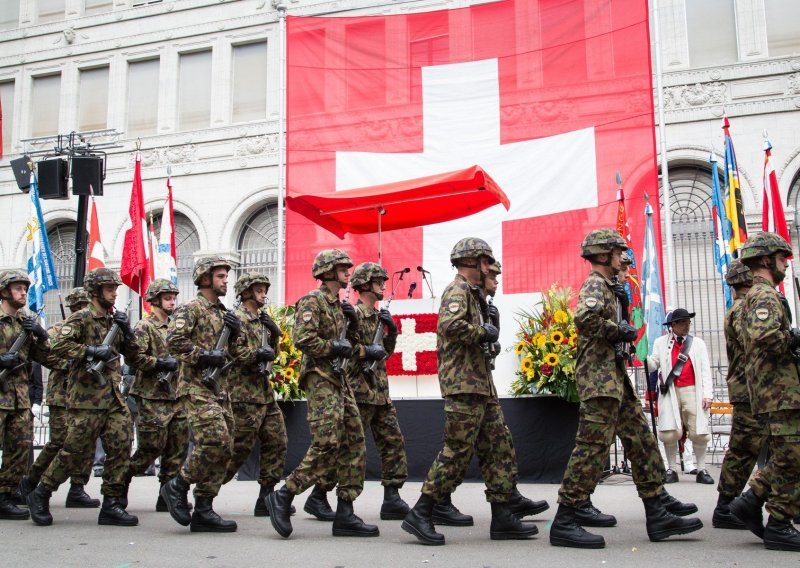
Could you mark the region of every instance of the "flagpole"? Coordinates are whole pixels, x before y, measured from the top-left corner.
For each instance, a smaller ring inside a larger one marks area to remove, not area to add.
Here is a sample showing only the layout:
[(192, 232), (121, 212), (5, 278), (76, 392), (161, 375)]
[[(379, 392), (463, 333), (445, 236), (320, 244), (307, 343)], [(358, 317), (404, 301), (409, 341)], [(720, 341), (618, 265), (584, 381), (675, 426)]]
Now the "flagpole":
[(283, 0), (273, 0), (273, 5), (278, 12), (279, 24), (279, 114), (278, 139), (278, 185), (277, 205), (278, 215), (277, 262), (276, 303), (279, 307), (285, 304), (285, 221), (284, 213), (285, 191), (285, 172), (286, 98), (286, 18), (287, 6)]
[(661, 174), (664, 204), (664, 217), (665, 237), (662, 241), (662, 248), (666, 250), (665, 278), (667, 285), (669, 302), (673, 307), (677, 305), (676, 295), (675, 268), (671, 219), (671, 202), (667, 153), (663, 97), (660, 35), (658, 11), (658, 0), (652, 0), (656, 77), (659, 123), (659, 140), (661, 159)]

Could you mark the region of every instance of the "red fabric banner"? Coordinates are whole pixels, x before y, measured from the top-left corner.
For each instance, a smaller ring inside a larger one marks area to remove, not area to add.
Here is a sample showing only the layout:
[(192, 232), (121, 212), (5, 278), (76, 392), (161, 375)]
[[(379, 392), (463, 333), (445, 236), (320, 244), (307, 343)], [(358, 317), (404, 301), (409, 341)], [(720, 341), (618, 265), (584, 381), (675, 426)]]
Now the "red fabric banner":
[(88, 270), (91, 271), (97, 268), (105, 267), (104, 250), (101, 242), (99, 225), (96, 204), (93, 198), (91, 200), (91, 210), (89, 227)]
[(149, 312), (149, 305), (144, 300), (145, 293), (150, 281), (148, 254), (147, 233), (141, 175), (141, 156), (137, 151), (129, 211), (131, 226), (125, 233), (120, 272), (120, 277), (126, 285), (141, 296), (145, 309)]

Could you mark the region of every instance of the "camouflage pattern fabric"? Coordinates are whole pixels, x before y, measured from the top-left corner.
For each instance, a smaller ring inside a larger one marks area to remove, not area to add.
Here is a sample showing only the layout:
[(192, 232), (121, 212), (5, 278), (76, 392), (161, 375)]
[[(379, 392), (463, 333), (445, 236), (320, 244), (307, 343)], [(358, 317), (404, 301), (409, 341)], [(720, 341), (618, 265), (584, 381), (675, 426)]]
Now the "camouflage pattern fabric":
[(14, 410), (0, 409), (0, 440), (3, 444), (2, 467), (0, 467), (0, 494), (5, 494), (15, 491), (26, 471), (32, 446), (33, 430), (33, 420), (30, 410), (25, 408), (19, 408)]
[(770, 460), (749, 483), (758, 496), (767, 500), (765, 508), (769, 514), (782, 521), (795, 519), (800, 513), (800, 462), (800, 411), (792, 409), (770, 412), (767, 419), (769, 431), (768, 441), (770, 454)]
[(726, 379), (730, 403), (746, 403), (749, 410), (750, 402), (745, 371), (745, 358), (744, 346), (741, 339), (744, 324), (743, 317), (745, 304), (743, 298), (738, 297), (726, 314), (724, 322), (724, 329), (726, 344), (726, 350), (729, 364)]
[(767, 440), (769, 433), (766, 423), (753, 415), (751, 410), (749, 401), (745, 402), (733, 402), (733, 412), (729, 442), (722, 465), (718, 487), (718, 493), (731, 498), (738, 496), (743, 490), (749, 479), (757, 462), (758, 457)]
[(264, 327), (259, 320), (259, 315), (248, 310), (243, 304), (235, 312), (242, 324), (241, 332), (236, 341), (237, 356), (235, 364), (228, 376), (229, 391), (232, 403), (244, 402), (265, 405), (275, 400), (273, 391), (269, 383), (269, 377), (259, 373), (259, 364), (256, 358), (256, 353), (262, 344), (262, 335)]
[(161, 457), (159, 475), (159, 481), (163, 484), (176, 476), (187, 456), (189, 439), (188, 421), (181, 401), (143, 398), (145, 397), (136, 397), (138, 412), (136, 423), (137, 439), (138, 443), (136, 451), (131, 458), (130, 472), (132, 476), (143, 474), (159, 455)]
[(403, 435), (397, 417), (396, 408), (389, 402), (381, 405), (373, 404), (358, 404), (362, 425), (366, 434), (367, 429), (372, 431), (373, 438), (381, 461), (381, 475), (382, 485), (398, 487), (402, 486), (408, 476), (407, 458)]
[[(8, 410), (31, 409), (28, 391), (29, 373), (30, 364), (23, 364), (10, 372), (6, 378), (5, 385), (0, 385), (0, 410)], [(9, 315), (0, 307), (0, 353), (5, 353), (9, 351), (15, 341), (23, 330), (22, 321), (33, 314), (25, 310), (19, 310), (14, 317)], [(33, 360), (45, 365), (50, 352), (50, 341), (39, 342), (31, 335), (28, 340), (19, 351), (20, 362), (24, 363)]]
[[(364, 372), (361, 360), (353, 356), (347, 367), (347, 378), (358, 404), (366, 404), (383, 405), (390, 404), (388, 377), (386, 371), (385, 361), (378, 361), (373, 372)], [(364, 346), (372, 343), (379, 325), (378, 312), (371, 306), (359, 301), (356, 305), (356, 312), (359, 319), (359, 342)], [(388, 356), (394, 353), (397, 338), (396, 334), (384, 334), (382, 344)]]
[(246, 461), (257, 439), (260, 443), (259, 461), (260, 471), (258, 481), (261, 486), (274, 486), (281, 478), (285, 464), (288, 445), (288, 441), (284, 418), (277, 402), (273, 400), (268, 404), (257, 404), (245, 402), (232, 402), (235, 427), (235, 435), (233, 445), (233, 457), (229, 464), (225, 478), (225, 483), (229, 482)]
[[(68, 382), (69, 373), (71, 366), (69, 360), (54, 356), (51, 351), (44, 364), (50, 371), (48, 377), (46, 394), (45, 397), (48, 407), (57, 407), (66, 408), (67, 404)], [(50, 327), (48, 330), (51, 344), (55, 338), (59, 336), (63, 322), (59, 322)], [(52, 415), (50, 421), (52, 424)]]
[(169, 356), (169, 349), (167, 344), (168, 326), (168, 321), (160, 321), (156, 316), (149, 316), (139, 320), (134, 328), (134, 336), (138, 351), (138, 357), (130, 363), (136, 370), (136, 377), (130, 394), (144, 399), (153, 400), (173, 401), (177, 400), (176, 394), (178, 385), (179, 373), (173, 371), (169, 389), (159, 381), (159, 373), (153, 371), (158, 358), (163, 358)]
[(187, 413), (189, 425), (194, 442), (192, 452), (184, 462), (179, 475), (189, 484), (195, 484), (194, 495), (204, 497), (216, 497), (224, 480), (229, 462), (232, 456), (234, 425), (233, 416), (228, 399), (218, 400), (211, 396), (187, 396), (182, 399)]
[[(45, 471), (63, 446), (68, 430), (69, 413), (65, 407), (48, 404), (49, 416), (48, 422), (49, 432), (49, 440), (42, 449), (28, 472), (28, 478), (35, 486), (39, 482)], [(89, 481), (92, 469), (93, 455), (83, 466), (71, 474), (70, 480), (73, 485), (86, 485)], [(48, 380), (52, 380), (53, 374), (52, 370)]]

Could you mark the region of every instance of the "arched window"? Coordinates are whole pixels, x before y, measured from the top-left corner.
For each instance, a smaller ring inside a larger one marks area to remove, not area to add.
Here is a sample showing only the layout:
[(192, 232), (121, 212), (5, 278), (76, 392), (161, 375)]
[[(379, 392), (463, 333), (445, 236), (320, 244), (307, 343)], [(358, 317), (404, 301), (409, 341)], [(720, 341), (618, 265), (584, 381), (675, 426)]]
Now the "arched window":
[[(196, 228), (190, 219), (184, 215), (176, 212), (174, 216), (174, 231), (176, 247), (178, 286), (180, 293), (178, 297), (178, 302), (183, 303), (194, 298), (196, 294), (196, 289), (191, 278), (195, 261), (194, 253), (200, 249), (200, 241)], [(160, 236), (160, 232), (162, 216), (159, 215), (153, 219), (154, 232), (157, 240)]]
[[(73, 287), (75, 270), (75, 252), (76, 222), (65, 222), (53, 226), (47, 233), (60, 290), (64, 298)], [(45, 318), (48, 326), (62, 320), (62, 316), (57, 291), (53, 290), (45, 294)], [(69, 316), (69, 309), (65, 306), (66, 315)]]
[[(247, 271), (256, 271), (265, 273), (272, 283), (280, 276), (277, 264), (277, 247), (278, 240), (277, 217), (278, 210), (276, 203), (270, 203), (259, 209), (250, 216), (241, 231), (238, 243), (238, 251), (240, 255), (240, 265), (237, 269), (237, 277)], [(271, 300), (274, 286), (270, 286), (269, 296)]]

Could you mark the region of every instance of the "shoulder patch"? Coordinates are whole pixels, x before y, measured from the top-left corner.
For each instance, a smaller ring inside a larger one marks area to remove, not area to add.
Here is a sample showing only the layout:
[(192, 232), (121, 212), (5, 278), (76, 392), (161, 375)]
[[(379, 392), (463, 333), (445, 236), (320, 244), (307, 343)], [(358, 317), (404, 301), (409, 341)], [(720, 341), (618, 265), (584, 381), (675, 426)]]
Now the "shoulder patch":
[(589, 309), (594, 308), (598, 305), (598, 301), (595, 297), (590, 297), (585, 300), (585, 304)]
[(458, 312), (459, 311), (461, 307), (461, 303), (457, 301), (450, 301), (447, 308), (449, 312), (454, 314)]
[(72, 333), (73, 329), (71, 325), (72, 324), (64, 324), (61, 328), (60, 333), (65, 336), (69, 335)]
[(187, 323), (185, 319), (181, 317), (180, 317), (175, 320), (175, 328), (179, 330), (183, 329), (186, 325)]
[(312, 311), (308, 310), (307, 310), (302, 313), (301, 318), (304, 323), (307, 323), (311, 321), (313, 317), (313, 315)]
[(759, 308), (755, 310), (755, 314), (758, 319), (762, 321), (765, 321), (769, 316), (769, 310), (766, 308)]

